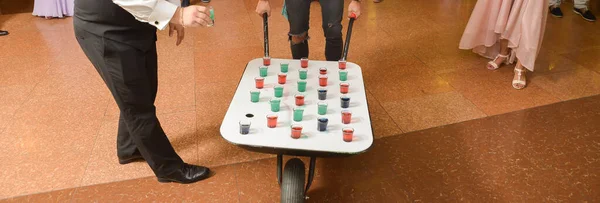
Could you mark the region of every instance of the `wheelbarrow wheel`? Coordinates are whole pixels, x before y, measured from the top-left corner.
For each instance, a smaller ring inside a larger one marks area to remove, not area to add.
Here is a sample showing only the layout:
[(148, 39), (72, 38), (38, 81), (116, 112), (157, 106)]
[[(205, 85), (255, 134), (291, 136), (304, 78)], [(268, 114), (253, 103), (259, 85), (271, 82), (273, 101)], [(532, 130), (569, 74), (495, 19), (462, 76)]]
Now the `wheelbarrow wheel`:
[(304, 193), (305, 175), (305, 168), (304, 164), (299, 158), (294, 158), (289, 160), (286, 164), (284, 169), (281, 187), (281, 203), (303, 203), (305, 199)]

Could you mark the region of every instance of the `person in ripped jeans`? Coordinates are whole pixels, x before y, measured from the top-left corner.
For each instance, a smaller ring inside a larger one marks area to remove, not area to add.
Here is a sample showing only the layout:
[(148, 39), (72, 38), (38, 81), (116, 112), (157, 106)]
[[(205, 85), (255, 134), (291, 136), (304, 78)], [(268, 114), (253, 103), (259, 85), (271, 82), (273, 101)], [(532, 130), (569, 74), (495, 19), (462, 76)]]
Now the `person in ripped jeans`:
[[(313, 0), (285, 0), (282, 14), (288, 19), (290, 27), (289, 38), (292, 54), (294, 59), (300, 59), (303, 57), (308, 57), (309, 53), (308, 40), (310, 39), (308, 35), (310, 14), (310, 5)], [(327, 61), (336, 61), (341, 58), (343, 46), (342, 33), (342, 27), (341, 23), (343, 15), (344, 0), (319, 0), (322, 8), (322, 26), (326, 39), (325, 54)], [(255, 11), (261, 16), (266, 13), (269, 17), (271, 12), (269, 0), (259, 0)], [(348, 7), (348, 17), (353, 12), (358, 18), (361, 9), (360, 0), (352, 0)]]

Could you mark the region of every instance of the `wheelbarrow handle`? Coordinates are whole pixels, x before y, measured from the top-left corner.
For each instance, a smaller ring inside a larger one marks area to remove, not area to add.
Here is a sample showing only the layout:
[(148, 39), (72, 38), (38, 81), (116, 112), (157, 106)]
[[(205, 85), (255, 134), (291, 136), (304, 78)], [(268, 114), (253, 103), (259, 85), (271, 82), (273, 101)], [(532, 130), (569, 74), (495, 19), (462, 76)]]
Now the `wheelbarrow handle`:
[(268, 15), (269, 14), (265, 13), (263, 15), (263, 19), (264, 37), (264, 55), (265, 57), (269, 57), (269, 42), (268, 25)]
[(346, 61), (347, 57), (349, 49), (351, 36), (352, 34), (353, 24), (357, 17), (355, 13), (351, 13), (347, 32), (346, 37), (345, 43), (343, 48), (342, 59)]

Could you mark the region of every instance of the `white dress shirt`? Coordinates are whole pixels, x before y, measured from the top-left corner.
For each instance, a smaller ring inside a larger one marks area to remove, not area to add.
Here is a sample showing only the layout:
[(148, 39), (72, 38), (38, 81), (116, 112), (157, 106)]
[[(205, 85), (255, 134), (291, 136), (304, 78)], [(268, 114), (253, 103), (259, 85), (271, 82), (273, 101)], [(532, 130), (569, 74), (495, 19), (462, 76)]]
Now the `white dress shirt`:
[(167, 26), (175, 13), (177, 8), (181, 6), (180, 0), (111, 0), (116, 4), (124, 9), (133, 15), (139, 21), (148, 23), (162, 30)]

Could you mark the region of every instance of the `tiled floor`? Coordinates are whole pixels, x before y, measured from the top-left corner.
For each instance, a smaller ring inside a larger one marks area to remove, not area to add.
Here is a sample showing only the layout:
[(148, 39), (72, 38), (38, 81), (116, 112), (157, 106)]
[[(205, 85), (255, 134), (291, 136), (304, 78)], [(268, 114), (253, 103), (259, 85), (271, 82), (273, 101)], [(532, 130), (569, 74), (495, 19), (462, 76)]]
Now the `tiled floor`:
[[(600, 168), (600, 124), (600, 95), (489, 117), (378, 139), (372, 149), (364, 154), (346, 158), (319, 158), (317, 162), (314, 182), (308, 193), (309, 202), (454, 202), (461, 201), (484, 202), (543, 202), (547, 201), (586, 202), (597, 202), (600, 198), (599, 178), (597, 172)], [(215, 167), (216, 174), (211, 178), (191, 185), (161, 184), (151, 177), (88, 186), (7, 199), (6, 202), (68, 202), (130, 202), (135, 201), (182, 202), (278, 202), (279, 190), (276, 180), (276, 159), (268, 158), (260, 160)], [(134, 168), (124, 168), (128, 172)]]
[[(543, 47), (526, 90), (518, 91), (511, 88), (512, 71), (509, 66), (492, 72), (484, 68), (486, 60), (468, 51), (458, 50), (457, 45), (476, 0), (451, 1), (445, 0), (431, 1), (387, 0), (380, 4), (364, 0), (362, 18), (355, 22), (349, 61), (362, 65), (376, 141), (372, 150), (362, 155), (345, 159), (323, 159), (319, 163), (315, 185), (310, 194), (311, 200), (319, 202), (414, 201), (553, 201), (557, 200), (594, 202), (600, 199), (597, 157), (600, 157), (598, 119), (600, 80), (600, 25), (584, 21), (570, 11), (572, 4), (564, 4), (565, 17), (561, 19), (549, 17)], [(70, 18), (49, 20), (34, 17), (28, 12), (33, 1), (0, 0), (0, 29), (10, 31), (11, 35), (0, 37), (0, 178), (0, 199), (22, 196), (14, 201), (76, 200), (80, 201), (112, 199), (123, 201), (164, 200), (231, 202), (272, 202), (278, 199), (273, 155), (249, 152), (232, 145), (220, 137), (218, 129), (246, 63), (262, 54), (262, 19), (254, 13), (255, 0), (214, 0), (211, 4), (216, 10), (216, 27), (206, 29), (188, 29), (184, 43), (177, 48), (165, 32), (159, 32), (159, 91), (156, 103), (159, 118), (175, 148), (186, 161), (214, 167), (218, 175), (206, 181), (191, 185), (157, 184), (146, 164), (141, 162), (122, 166), (117, 163), (115, 148), (118, 109), (100, 78), (76, 43)], [(279, 14), (282, 0), (271, 0), (275, 15), (270, 19), (271, 55), (278, 58), (290, 58), (287, 36), (288, 24)], [(322, 60), (324, 43), (319, 4), (314, 2), (311, 14), (311, 58)], [(594, 12), (600, 15), (599, 3), (592, 1)]]

